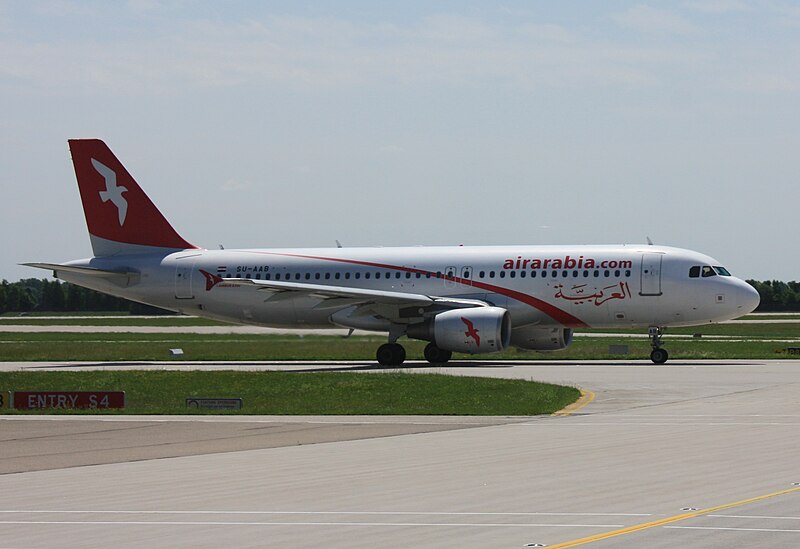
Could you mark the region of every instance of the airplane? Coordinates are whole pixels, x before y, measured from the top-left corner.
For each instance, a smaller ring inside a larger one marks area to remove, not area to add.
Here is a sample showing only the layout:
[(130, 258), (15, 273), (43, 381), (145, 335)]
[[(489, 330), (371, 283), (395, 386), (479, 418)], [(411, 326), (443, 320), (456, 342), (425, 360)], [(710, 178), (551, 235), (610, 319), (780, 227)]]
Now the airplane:
[(399, 366), (406, 358), (405, 348), (397, 341), (402, 337), (428, 341), (423, 357), (432, 364), (446, 364), (454, 352), (472, 354), (500, 352), (512, 346), (525, 350), (552, 351), (567, 348), (577, 328), (647, 328), (652, 350), (649, 358), (658, 365), (669, 360), (661, 341), (665, 327), (702, 325), (737, 318), (756, 309), (760, 295), (749, 284), (731, 275), (716, 259), (688, 249), (650, 245), (386, 247), (382, 248), (204, 249), (191, 244), (178, 234), (102, 140), (77, 138), (68, 141), (94, 256), (65, 263), (27, 263), (23, 265), (51, 270), (57, 278), (101, 292), (174, 311), (234, 323), (287, 328), (345, 328), (388, 333), (388, 341), (377, 348), (376, 359), (382, 366)]

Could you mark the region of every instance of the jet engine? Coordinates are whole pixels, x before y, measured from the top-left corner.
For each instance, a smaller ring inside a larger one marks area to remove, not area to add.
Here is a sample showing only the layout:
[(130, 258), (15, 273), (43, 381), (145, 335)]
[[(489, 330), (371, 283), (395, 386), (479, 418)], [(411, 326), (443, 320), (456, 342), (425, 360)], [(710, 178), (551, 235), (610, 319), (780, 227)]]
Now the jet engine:
[(569, 328), (557, 327), (551, 327), (526, 326), (512, 330), (511, 343), (515, 346), (522, 349), (541, 351), (547, 351), (560, 350), (565, 348), (572, 342), (573, 334), (573, 330)]
[(498, 307), (476, 307), (472, 308), (449, 310), (438, 314), (423, 323), (410, 325), (407, 330), (408, 337), (430, 341), (442, 350), (475, 354), (497, 352), (508, 348), (511, 336), (511, 328), (510, 315), (506, 309)]

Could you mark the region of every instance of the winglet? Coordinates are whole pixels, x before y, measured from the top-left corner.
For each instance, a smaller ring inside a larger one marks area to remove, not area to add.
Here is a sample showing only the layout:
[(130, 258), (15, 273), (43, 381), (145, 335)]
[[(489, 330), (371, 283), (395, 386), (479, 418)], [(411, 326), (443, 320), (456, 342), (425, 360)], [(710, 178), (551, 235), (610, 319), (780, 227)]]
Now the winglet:
[(68, 140), (83, 205), (86, 220), (95, 256), (102, 256), (141, 252), (143, 246), (170, 249), (197, 248), (181, 237), (173, 228), (103, 141), (95, 139)]

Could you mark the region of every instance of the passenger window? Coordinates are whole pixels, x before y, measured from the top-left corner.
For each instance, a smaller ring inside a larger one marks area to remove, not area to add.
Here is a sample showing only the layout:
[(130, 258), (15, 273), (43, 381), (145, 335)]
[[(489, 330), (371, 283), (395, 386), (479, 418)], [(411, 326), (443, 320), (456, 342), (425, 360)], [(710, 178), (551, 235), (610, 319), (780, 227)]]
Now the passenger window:
[(531, 271), (531, 275), (530, 273), (531, 278), (536, 278), (537, 274), (536, 271)]
[(485, 271), (480, 271), (479, 274), (479, 278), (485, 278)]
[(306, 273), (305, 275), (305, 279), (308, 280), (310, 279), (310, 273)]
[(346, 272), (345, 275), (345, 279), (350, 279), (351, 274), (350, 272)]
[(547, 273), (548, 272), (544, 271), (541, 274), (542, 279), (547, 277)]
[(504, 272), (506, 271), (500, 271), (499, 274), (500, 278), (505, 278), (506, 273)]
[(340, 274), (341, 273), (337, 272), (334, 274), (334, 278), (337, 280), (341, 279), (340, 278)]
[(520, 271), (520, 276), (521, 278), (525, 278), (527, 273), (523, 270), (524, 271)]
[(365, 279), (370, 279), (371, 274), (368, 272), (366, 273), (365, 274)]
[(301, 274), (300, 273), (296, 273), (295, 276), (295, 280), (300, 280), (301, 276)]
[(264, 278), (266, 279), (264, 280), (270, 280), (271, 278), (271, 277), (270, 273), (266, 273)]
[(331, 275), (330, 274), (328, 271), (326, 274), (325, 272), (325, 279), (328, 280), (329, 280)]
[(509, 275), (511, 278), (515, 278), (516, 274), (516, 272), (512, 270), (509, 274)]
[(583, 277), (585, 278), (589, 277), (589, 272), (588, 270), (584, 270), (583, 273)]
[(489, 278), (493, 278), (495, 277), (495, 273), (494, 271), (490, 271), (489, 274)]
[(700, 276), (700, 266), (692, 266), (689, 271), (689, 277), (692, 278), (696, 278)]
[(315, 273), (315, 279), (318, 280), (320, 279), (321, 275), (320, 273)]

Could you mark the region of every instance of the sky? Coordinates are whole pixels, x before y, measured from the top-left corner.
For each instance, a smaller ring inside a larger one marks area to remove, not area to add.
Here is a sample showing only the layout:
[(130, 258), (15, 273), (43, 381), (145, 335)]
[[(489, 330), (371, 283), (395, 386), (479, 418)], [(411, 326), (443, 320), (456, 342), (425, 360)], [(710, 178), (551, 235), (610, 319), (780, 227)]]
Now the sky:
[(67, 146), (68, 138), (103, 138), (185, 240), (202, 247), (291, 247), (350, 246), (544, 244), (638, 244), (647, 240), (710, 254), (740, 278), (800, 280), (800, 253), (795, 247), (800, 199), (800, 3), (783, 1), (703, 0), (646, 3), (615, 1), (514, 2), (246, 1), (208, 2), (144, 0), (112, 1), (0, 1), (0, 232), (0, 280), (44, 276), (46, 272), (17, 265), (29, 261), (60, 262), (92, 255)]

